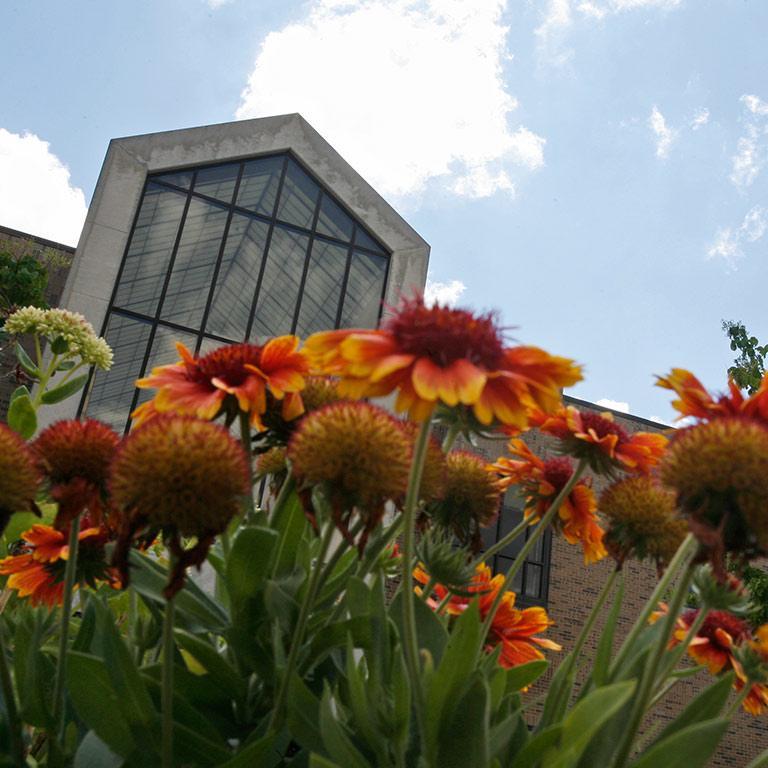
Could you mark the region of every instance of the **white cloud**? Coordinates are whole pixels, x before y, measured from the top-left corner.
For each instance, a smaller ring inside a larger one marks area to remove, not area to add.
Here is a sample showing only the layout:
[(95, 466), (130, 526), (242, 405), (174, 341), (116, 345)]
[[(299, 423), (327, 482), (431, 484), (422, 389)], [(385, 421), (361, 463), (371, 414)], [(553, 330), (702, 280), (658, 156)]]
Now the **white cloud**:
[(768, 133), (768, 103), (753, 94), (743, 94), (740, 99), (746, 110), (744, 135), (738, 139), (736, 153), (732, 158), (732, 172), (730, 176), (731, 181), (738, 187), (745, 188), (751, 185), (760, 173), (768, 158), (768, 150), (765, 139)]
[(602, 398), (596, 401), (596, 405), (612, 409), (613, 410), (625, 413), (630, 413), (629, 403), (624, 401), (618, 401), (607, 398)]
[(695, 112), (693, 117), (690, 122), (691, 129), (695, 131), (704, 126), (709, 122), (710, 114), (709, 110), (706, 108), (700, 108)]
[(768, 230), (768, 209), (757, 205), (747, 212), (741, 224), (737, 227), (722, 227), (718, 229), (713, 242), (707, 249), (707, 258), (722, 258), (731, 272), (737, 268), (737, 263), (744, 255), (743, 246), (747, 243), (753, 243), (761, 239)]
[(544, 138), (510, 120), (518, 102), (506, 88), (503, 66), (509, 57), (506, 45), (507, 28), (500, 21), (506, 0), (478, 0), (470, 4), (461, 0), (312, 0), (304, 17), (267, 36), (262, 43), (236, 113), (238, 119), (299, 111), (381, 193), (399, 198), (419, 194), (434, 180), (456, 194), (477, 197), (513, 191), (515, 177), (542, 166)]
[(541, 22), (535, 33), (538, 39), (538, 54), (547, 64), (563, 65), (571, 59), (573, 51), (565, 45), (569, 28), (574, 24), (574, 8), (584, 20), (594, 22), (602, 21), (608, 17), (628, 11), (646, 9), (671, 10), (679, 6), (683, 0), (585, 0), (575, 3), (570, 0), (548, 0), (541, 16)]
[(234, 0), (205, 0), (209, 8), (216, 10), (230, 3)]
[(34, 235), (71, 245), (76, 245), (87, 211), (83, 190), (71, 185), (69, 169), (50, 150), (50, 145), (32, 133), (16, 134), (0, 128), (0, 213), (2, 224)]
[(668, 157), (670, 149), (677, 137), (677, 132), (668, 126), (664, 117), (655, 104), (648, 120), (649, 126), (656, 137), (656, 153), (657, 157), (664, 159)]
[(434, 281), (428, 279), (425, 287), (424, 296), (425, 303), (430, 306), (436, 303), (442, 306), (446, 306), (451, 307), (455, 306), (459, 299), (466, 289), (466, 287), (460, 280), (452, 280), (446, 283)]

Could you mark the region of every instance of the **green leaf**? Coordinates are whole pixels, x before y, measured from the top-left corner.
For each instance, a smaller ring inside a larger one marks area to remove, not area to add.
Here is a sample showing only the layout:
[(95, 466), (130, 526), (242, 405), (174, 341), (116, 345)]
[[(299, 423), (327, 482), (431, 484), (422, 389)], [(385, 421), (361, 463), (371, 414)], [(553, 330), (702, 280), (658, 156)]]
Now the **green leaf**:
[(25, 439), (31, 438), (34, 434), (37, 428), (37, 416), (36, 411), (29, 394), (21, 394), (16, 396), (10, 404), (7, 415), (7, 422), (10, 427)]
[(79, 716), (113, 752), (126, 758), (137, 746), (126, 721), (121, 715), (121, 703), (102, 660), (93, 655), (70, 651), (68, 655), (67, 674), (67, 689)]
[(654, 744), (660, 743), (675, 733), (694, 724), (716, 718), (720, 713), (728, 698), (735, 674), (731, 672), (720, 678), (714, 683), (706, 688), (696, 697), (688, 705), (661, 733), (655, 740)]
[(476, 674), (469, 688), (459, 701), (450, 720), (444, 721), (441, 729), (437, 764), (444, 768), (464, 768), (473, 767), (482, 768), (488, 765), (489, 760), (488, 751), (490, 721), (489, 704), (489, 691), (487, 683), (480, 674)]
[(226, 565), (226, 580), (229, 593), (233, 603), (255, 596), (268, 576), (276, 550), (279, 535), (274, 530), (258, 527), (242, 527), (234, 540)]
[(635, 689), (636, 682), (631, 680), (595, 689), (585, 697), (568, 713), (563, 722), (563, 730), (559, 747), (548, 752), (545, 756), (542, 764), (543, 768), (564, 768), (575, 765), (582, 753), (607, 720), (628, 701)]
[(39, 369), (34, 361), (32, 360), (19, 342), (17, 342), (15, 348), (16, 356), (20, 365), (27, 374), (33, 378), (37, 379), (40, 375)]
[(330, 689), (326, 686), (320, 705), (320, 729), (326, 749), (330, 756), (345, 768), (370, 768), (369, 763), (354, 745), (336, 715), (340, 710), (340, 705), (337, 700), (334, 707)]
[(315, 753), (311, 753), (309, 764), (310, 768), (342, 768), (340, 765), (330, 760)]
[(233, 698), (244, 699), (246, 692), (246, 683), (224, 657), (208, 642), (182, 629), (174, 629), (174, 635), (177, 645), (191, 655), (205, 670), (214, 684), (230, 694)]
[(532, 684), (548, 669), (549, 662), (545, 660), (534, 660), (534, 661), (510, 668), (506, 673), (506, 688), (507, 692), (518, 692)]
[(532, 768), (540, 762), (544, 754), (558, 742), (562, 733), (563, 727), (560, 723), (544, 729), (532, 737), (528, 742), (518, 753), (507, 768)]
[(384, 698), (385, 694), (378, 680), (364, 679), (360, 665), (356, 661), (351, 641), (347, 647), (346, 660), (346, 681), (348, 688), (348, 697), (356, 732), (372, 752), (377, 756), (379, 764), (386, 764), (388, 755), (387, 737), (378, 723), (377, 715), (380, 709), (380, 703)]
[(85, 384), (88, 378), (88, 374), (82, 374), (45, 391), (41, 396), (41, 401), (46, 404), (54, 404), (63, 401), (80, 390)]
[(23, 385), (16, 388), (10, 396), (9, 403), (13, 402), (17, 398), (25, 395), (30, 396), (29, 389)]
[(619, 583), (611, 609), (599, 638), (595, 658), (592, 669), (592, 680), (595, 686), (599, 687), (608, 682), (614, 636), (618, 619), (623, 603), (625, 584), (624, 579), (620, 574)]
[(320, 702), (297, 675), (294, 676), (289, 686), (287, 701), (287, 723), (293, 737), (306, 749), (316, 751), (325, 751), (323, 738), (319, 726), (319, 718)]
[(62, 354), (66, 353), (69, 349), (69, 345), (67, 341), (64, 337), (57, 337), (51, 344), (51, 351), (55, 354)]
[(352, 641), (352, 646), (358, 648), (371, 648), (372, 642), (371, 621), (366, 617), (355, 617), (355, 618), (325, 626), (313, 636), (309, 651), (303, 662), (303, 667), (311, 668), (317, 665), (332, 649), (345, 645), (349, 637)]
[[(259, 768), (268, 768), (279, 763), (282, 757), (279, 752), (275, 749), (275, 735), (267, 735), (258, 740), (251, 743), (242, 748), (234, 758), (221, 765), (220, 768), (254, 768), (254, 766), (259, 766)], [(274, 760), (269, 760), (271, 754)]]
[(298, 496), (294, 491), (288, 498), (281, 508), (275, 511), (272, 527), (276, 530), (279, 536), (279, 543), (273, 567), (273, 575), (280, 576), (292, 572), (295, 567), (298, 550), (304, 532), (308, 524)]
[(662, 765), (666, 768), (700, 768), (706, 765), (718, 745), (729, 725), (729, 719), (714, 719), (694, 724), (676, 732), (668, 738), (650, 748), (633, 764), (631, 768), (657, 768)]
[(111, 750), (107, 744), (97, 735), (95, 731), (90, 730), (83, 739), (78, 748), (74, 758), (74, 768), (120, 768), (123, 764), (123, 758)]
[[(176, 595), (175, 602), (177, 615), (207, 631), (218, 632), (222, 631), (229, 625), (229, 619), (224, 609), (201, 590), (193, 581), (188, 579), (183, 590)], [(167, 572), (158, 564), (145, 555), (134, 549), (130, 554), (131, 576), (131, 585), (140, 595), (157, 603), (164, 604), (165, 600), (162, 593), (167, 581)]]
[(38, 727), (47, 728), (51, 727), (53, 719), (50, 707), (53, 686), (54, 666), (50, 658), (41, 651), (49, 625), (50, 617), (41, 609), (26, 612), (18, 621), (14, 639), (14, 670), (20, 702), (20, 715), (25, 722)]
[(747, 768), (768, 768), (768, 750), (763, 752), (748, 765)]
[(191, 765), (203, 767), (210, 766), (218, 766), (230, 758), (231, 752), (218, 744), (203, 736), (199, 732), (180, 723), (175, 718), (174, 725), (174, 756), (180, 765)]
[(65, 360), (57, 364), (56, 371), (60, 372), (64, 372), (70, 370), (75, 366), (76, 362), (75, 360)]
[[(435, 664), (439, 664), (448, 641), (448, 632), (433, 610), (417, 597), (415, 604), (416, 629), (419, 648), (425, 648), (430, 652)], [(397, 627), (401, 638), (404, 633), (403, 622), (402, 591), (399, 591), (392, 602), (389, 612)]]

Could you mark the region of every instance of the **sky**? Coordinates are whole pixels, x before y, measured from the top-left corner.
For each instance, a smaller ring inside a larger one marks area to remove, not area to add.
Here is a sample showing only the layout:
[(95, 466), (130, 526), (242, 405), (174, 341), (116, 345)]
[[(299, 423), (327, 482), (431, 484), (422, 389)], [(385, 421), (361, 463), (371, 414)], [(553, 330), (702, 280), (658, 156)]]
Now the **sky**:
[(684, 366), (714, 390), (723, 390), (733, 356), (721, 328), (722, 320), (740, 320), (764, 342), (768, 341), (768, 52), (768, 4), (762, 0), (146, 0), (109, 3), (102, 0), (4, 0), (0, 5), (5, 67), (0, 83), (0, 224), (65, 243), (76, 243), (110, 138), (299, 111), (432, 245), (427, 293), (433, 300), (497, 313), (511, 342), (537, 345), (583, 363), (585, 379), (568, 394), (666, 423), (674, 418), (669, 392), (654, 387), (654, 375)]

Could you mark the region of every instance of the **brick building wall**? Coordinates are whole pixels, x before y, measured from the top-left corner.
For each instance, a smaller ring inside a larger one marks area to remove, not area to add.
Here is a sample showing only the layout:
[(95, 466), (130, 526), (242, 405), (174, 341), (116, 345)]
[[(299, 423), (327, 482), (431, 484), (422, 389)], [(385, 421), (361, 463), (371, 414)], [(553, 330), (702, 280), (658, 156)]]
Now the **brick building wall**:
[[(74, 248), (5, 227), (0, 226), (0, 252), (8, 252), (16, 256), (30, 254), (49, 267), (49, 277), (44, 300), (52, 307), (57, 306), (60, 299), (75, 250)], [(7, 344), (0, 349), (0, 420), (4, 420), (11, 394), (19, 384), (16, 374), (16, 357), (11, 345)]]
[[(570, 545), (559, 535), (552, 538), (548, 595), (546, 605), (549, 615), (556, 623), (546, 635), (563, 646), (563, 654), (549, 653), (552, 663), (545, 682), (557, 666), (559, 660), (573, 645), (605, 581), (613, 568), (613, 561), (607, 559), (589, 566), (584, 565), (580, 545)], [(765, 717), (757, 718), (739, 710), (710, 765), (732, 768), (744, 768), (759, 754), (768, 748), (768, 721)], [(655, 567), (629, 560), (625, 565), (625, 592), (623, 609), (619, 618), (616, 646), (621, 642), (653, 590), (657, 580)], [(665, 703), (656, 709), (654, 719), (665, 722), (673, 718), (699, 692), (711, 682), (711, 676), (705, 671), (691, 678), (679, 681), (665, 697)], [(614, 411), (615, 420), (629, 432), (642, 431), (664, 432), (664, 426)], [(553, 439), (532, 430), (523, 437), (534, 452), (543, 455), (552, 454)], [(607, 610), (607, 605), (583, 651), (587, 658), (593, 657)], [(487, 459), (493, 459), (504, 452), (504, 442), (483, 441), (478, 448)], [(605, 409), (583, 401), (565, 398), (582, 409), (599, 412)], [(594, 489), (598, 494), (606, 484), (601, 478), (594, 478)], [(534, 699), (541, 691), (541, 684), (538, 691), (534, 688), (530, 693)]]

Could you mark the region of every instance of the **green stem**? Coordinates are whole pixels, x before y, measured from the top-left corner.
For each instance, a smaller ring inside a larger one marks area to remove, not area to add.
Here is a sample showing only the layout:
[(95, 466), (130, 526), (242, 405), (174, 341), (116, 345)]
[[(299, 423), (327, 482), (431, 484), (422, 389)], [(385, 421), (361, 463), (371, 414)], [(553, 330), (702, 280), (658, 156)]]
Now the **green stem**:
[(62, 378), (58, 383), (59, 386), (65, 383), (71, 376), (85, 365), (85, 361), (81, 361), (81, 362), (74, 366), (68, 371), (65, 374)]
[(297, 623), (294, 629), (286, 665), (277, 695), (275, 699), (267, 732), (277, 731), (283, 722), (283, 710), (291, 678), (295, 670), (299, 651), (303, 641), (310, 613), (318, 592), (323, 571), (323, 563), (330, 545), (335, 529), (332, 523), (328, 523), (321, 542), (317, 562), (311, 570), (305, 594), (301, 604)]
[[(173, 756), (174, 751), (173, 738), (173, 728), (174, 724), (173, 705), (174, 649), (174, 634), (175, 598), (173, 597), (166, 601), (163, 623), (162, 646), (163, 650), (162, 661), (162, 681), (161, 698), (162, 720), (162, 768), (172, 768), (174, 763)], [(173, 557), (169, 563), (169, 569), (173, 569)]]
[(689, 647), (691, 642), (703, 625), (709, 612), (709, 608), (701, 608), (686, 635), (683, 641), (670, 651), (669, 656), (662, 666), (659, 676), (660, 680), (664, 681), (676, 666)]
[(453, 594), (448, 590), (446, 594), (439, 604), (435, 612), (437, 615), (441, 615), (444, 610), (452, 598)]
[(475, 565), (479, 565), (490, 560), (495, 555), (503, 550), (530, 527), (531, 522), (528, 518), (524, 518), (515, 528), (483, 552), (478, 558)]
[[(403, 637), (402, 642), (407, 670), (410, 678), (414, 701), (418, 731), (423, 746), (426, 733), (426, 716), (424, 694), (420, 673), (419, 650), (415, 618), (415, 598), (412, 573), (415, 556), (415, 517), (431, 426), (430, 418), (426, 418), (420, 427), (416, 441), (403, 513), (403, 525), (404, 529), (401, 573)], [(427, 753), (422, 749), (422, 755)]]
[(533, 548), (538, 540), (543, 534), (557, 514), (561, 505), (565, 501), (585, 470), (587, 465), (586, 461), (582, 459), (565, 485), (558, 494), (530, 536), (521, 549), (507, 573), (504, 583), (497, 593), (486, 617), (480, 635), (480, 642), (476, 652), (477, 658), (481, 652), (496, 613), (505, 593), (510, 589), (516, 575), (522, 567), (528, 554)]
[(448, 453), (451, 449), (460, 432), (460, 428), (458, 424), (451, 424), (441, 446), (444, 453)]
[(295, 488), (295, 480), (289, 465), (286, 476), (281, 486), (272, 508), (270, 517), (273, 524), (277, 517), (279, 512), (287, 501)]
[(26, 765), (22, 732), (22, 724), (17, 710), (13, 686), (7, 659), (3, 626), (0, 622), (0, 689), (7, 714), (10, 742), (9, 746), (11, 758), (14, 765), (21, 767)]
[(34, 335), (34, 339), (36, 356), (36, 360), (38, 371), (42, 373), (43, 361), (42, 347), (40, 341), (40, 336), (36, 332)]
[(35, 410), (42, 404), (42, 397), (46, 390), (46, 387), (48, 382), (54, 373), (59, 362), (59, 354), (53, 354), (52, 358), (45, 372), (41, 371), (41, 375), (38, 384), (37, 392), (32, 402)]
[(609, 681), (613, 681), (616, 674), (626, 659), (641, 632), (645, 629), (654, 610), (658, 609), (659, 604), (674, 578), (680, 569), (687, 564), (699, 545), (692, 534), (688, 534), (678, 549), (645, 605), (641, 615), (634, 624), (630, 633), (624, 641), (610, 669)]
[(65, 724), (64, 701), (64, 691), (68, 645), (69, 628), (72, 609), (72, 602), (77, 566), (80, 524), (80, 515), (71, 520), (68, 544), (68, 555), (65, 568), (58, 654), (53, 699), (54, 721), (57, 725), (59, 738), (63, 738)]
[(665, 618), (660, 636), (651, 648), (642, 672), (638, 686), (632, 698), (632, 707), (627, 725), (623, 730), (623, 738), (612, 765), (616, 768), (621, 768), (626, 765), (634, 742), (635, 736), (640, 726), (655, 686), (659, 665), (673, 631), (679, 613), (686, 599), (693, 576), (693, 569), (691, 565), (691, 558), (687, 558), (687, 567), (675, 589), (669, 607), (669, 611)]
[(427, 583), (422, 592), (421, 597), (422, 602), (427, 603), (430, 597), (436, 583), (436, 581), (434, 578), (430, 577)]
[(753, 684), (751, 681), (747, 681), (742, 689), (729, 708), (725, 718), (729, 720), (733, 718), (736, 714), (751, 690)]

